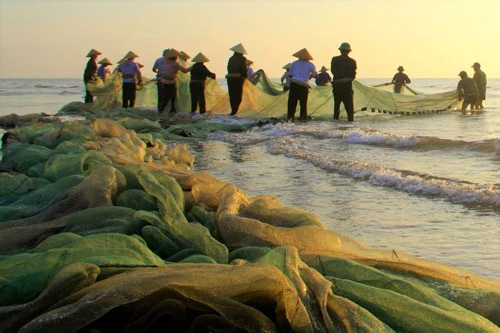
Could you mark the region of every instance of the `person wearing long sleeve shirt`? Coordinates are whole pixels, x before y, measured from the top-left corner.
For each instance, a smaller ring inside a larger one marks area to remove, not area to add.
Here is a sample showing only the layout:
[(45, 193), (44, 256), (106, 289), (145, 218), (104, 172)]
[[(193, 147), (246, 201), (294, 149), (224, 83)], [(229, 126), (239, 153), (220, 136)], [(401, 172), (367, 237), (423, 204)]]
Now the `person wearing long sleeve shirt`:
[(242, 99), (243, 91), (243, 86), (244, 82), (248, 77), (248, 72), (246, 63), (246, 59), (243, 55), (247, 53), (243, 45), (241, 43), (229, 49), (235, 53), (230, 57), (228, 61), (227, 68), (228, 73), (226, 76), (231, 109), (230, 115), (236, 115), (239, 109)]
[(339, 48), (341, 55), (333, 57), (331, 63), (331, 71), (333, 76), (332, 83), (334, 102), (334, 112), (333, 119), (338, 121), (340, 114), (340, 106), (343, 102), (348, 118), (348, 121), (354, 121), (354, 111), (353, 94), (352, 83), (356, 76), (357, 65), (355, 60), (349, 57), (349, 53), (351, 52), (351, 47), (349, 43), (343, 42)]
[(95, 80), (97, 73), (98, 68), (96, 60), (98, 56), (102, 54), (102, 53), (94, 49), (91, 49), (86, 56), (90, 58), (87, 63), (86, 67), (84, 71), (83, 79), (85, 87), (86, 94), (85, 95), (85, 100), (84, 98), (85, 103), (92, 103), (93, 101), (93, 96), (88, 89), (87, 90), (86, 84)]
[(192, 67), (190, 83), (191, 105), (191, 114), (195, 114), (198, 104), (199, 106), (199, 113), (203, 115), (206, 111), (205, 92), (205, 81), (207, 77), (214, 79), (216, 78), (216, 75), (208, 70), (204, 63), (210, 61), (205, 55), (200, 52), (191, 60), (195, 63)]
[(316, 69), (314, 64), (309, 61), (313, 59), (309, 52), (304, 48), (293, 54), (299, 60), (292, 62), (290, 70), (291, 83), (289, 92), (287, 116), (287, 120), (291, 121), (295, 121), (295, 116), (297, 103), (300, 103), (300, 113), (299, 120), (303, 121), (307, 121), (308, 118), (307, 113), (307, 105), (309, 89), (310, 89), (309, 80), (318, 76)]
[(141, 83), (142, 79), (142, 75), (139, 68), (137, 64), (134, 60), (139, 56), (130, 50), (125, 56), (125, 60), (119, 66), (118, 70), (122, 75), (122, 108), (134, 107), (135, 103), (136, 95), (136, 89), (137, 83)]
[(191, 71), (192, 67), (187, 68), (178, 63), (177, 59), (180, 54), (179, 52), (173, 49), (168, 49), (164, 58), (158, 60), (158, 80), (157, 84), (159, 85), (158, 104), (158, 113), (162, 113), (170, 100), (171, 104), (170, 113), (176, 113), (175, 102), (177, 94), (176, 79), (177, 81), (177, 73), (180, 71), (184, 73), (187, 73)]

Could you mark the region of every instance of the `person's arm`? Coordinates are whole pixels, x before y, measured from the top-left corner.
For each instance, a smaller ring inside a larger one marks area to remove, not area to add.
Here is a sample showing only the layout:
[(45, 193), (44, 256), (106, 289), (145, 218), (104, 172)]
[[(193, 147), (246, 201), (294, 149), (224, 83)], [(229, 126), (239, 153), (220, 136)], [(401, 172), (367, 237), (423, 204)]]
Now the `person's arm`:
[(156, 73), (157, 73), (159, 69), (158, 66), (159, 61), (157, 60), (156, 60), (152, 68), (152, 71)]
[(407, 80), (404, 82), (408, 83), (411, 83), (411, 81), (409, 77), (408, 76), (407, 74), (405, 78)]
[(187, 68), (178, 63), (177, 62), (177, 67), (181, 72), (186, 73), (190, 72), (191, 71), (193, 66), (191, 66)]

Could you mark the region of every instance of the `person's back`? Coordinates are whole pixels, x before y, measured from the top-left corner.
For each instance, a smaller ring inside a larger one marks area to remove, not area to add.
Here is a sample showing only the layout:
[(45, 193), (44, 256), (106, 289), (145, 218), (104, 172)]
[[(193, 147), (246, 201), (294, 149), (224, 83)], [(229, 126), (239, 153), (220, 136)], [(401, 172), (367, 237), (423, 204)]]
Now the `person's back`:
[(243, 78), (247, 78), (248, 74), (247, 66), (246, 63), (246, 59), (243, 54), (235, 52), (229, 59), (228, 61), (227, 68), (228, 74), (239, 74), (239, 77)]
[(458, 86), (459, 96), (462, 97), (467, 96), (476, 95), (478, 94), (478, 90), (477, 86), (475, 82), (472, 78), (468, 77), (464, 77), (459, 81)]
[(351, 82), (355, 79), (357, 66), (355, 60), (351, 58), (346, 54), (341, 54), (341, 55), (333, 57), (331, 61), (331, 70), (333, 77), (333, 81), (341, 82), (342, 79), (345, 82)]

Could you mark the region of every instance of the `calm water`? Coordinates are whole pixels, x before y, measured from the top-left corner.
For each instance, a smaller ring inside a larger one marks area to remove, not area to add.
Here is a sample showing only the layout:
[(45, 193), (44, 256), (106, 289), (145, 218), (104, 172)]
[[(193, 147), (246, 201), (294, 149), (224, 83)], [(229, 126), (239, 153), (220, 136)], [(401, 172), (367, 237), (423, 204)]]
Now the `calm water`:
[[(364, 112), (356, 113), (354, 124), (311, 121), (305, 124), (278, 124), (255, 128), (246, 133), (214, 133), (209, 140), (191, 145), (191, 149), (196, 158), (196, 169), (207, 169), (221, 180), (234, 183), (252, 196), (260, 194), (274, 194), (287, 205), (302, 208), (314, 213), (330, 228), (357, 238), (374, 247), (389, 248), (467, 269), (500, 281), (500, 79), (489, 79), (485, 112), (474, 115), (464, 115), (451, 111), (438, 114), (402, 116)], [(54, 113), (67, 103), (83, 100), (83, 85), (79, 79), (44, 79), (30, 80), (2, 79), (0, 83), (0, 114), (41, 112)], [(425, 93), (436, 93), (455, 89), (458, 79), (414, 79), (411, 87)], [(359, 80), (365, 84), (385, 83), (390, 79)], [(228, 121), (223, 117), (214, 117), (212, 121)]]

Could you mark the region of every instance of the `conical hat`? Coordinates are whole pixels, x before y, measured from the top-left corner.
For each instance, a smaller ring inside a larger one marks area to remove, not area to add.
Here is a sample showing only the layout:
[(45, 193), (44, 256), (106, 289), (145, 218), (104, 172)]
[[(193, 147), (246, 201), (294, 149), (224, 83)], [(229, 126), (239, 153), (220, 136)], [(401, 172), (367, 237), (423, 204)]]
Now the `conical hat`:
[(97, 63), (102, 64), (112, 65), (112, 63), (109, 59), (105, 57), (106, 58), (104, 58)]
[(253, 64), (255, 62), (249, 59), (246, 59), (246, 64), (249, 65)]
[(133, 52), (131, 51), (130, 51), (123, 57), (126, 59), (131, 59), (138, 58), (139, 56)]
[(325, 72), (329, 70), (324, 66), (322, 66), (320, 70), (321, 72)]
[(164, 56), (167, 58), (177, 57), (181, 56), (181, 53), (178, 51), (172, 48), (171, 48), (169, 49), (168, 49)]
[(98, 55), (99, 55), (103, 54), (101, 52), (94, 49), (91, 49), (86, 56), (86, 57), (90, 57)]
[(283, 69), (287, 69), (287, 70), (291, 68), (291, 63), (288, 63), (281, 68)]
[(180, 54), (179, 58), (180, 57), (182, 59), (186, 61), (192, 57), (190, 56), (186, 53), (183, 51), (181, 51)]
[(304, 48), (300, 50), (293, 54), (293, 56), (298, 58), (302, 60), (313, 60), (313, 58), (310, 54), (306, 48)]
[(237, 53), (243, 54), (247, 54), (247, 52), (243, 45), (240, 43), (236, 45), (229, 49)]
[(137, 64), (139, 68), (143, 68), (145, 66), (140, 63), (137, 63)]
[(192, 62), (199, 63), (208, 62), (210, 61), (205, 55), (200, 52), (193, 58), (192, 57)]

